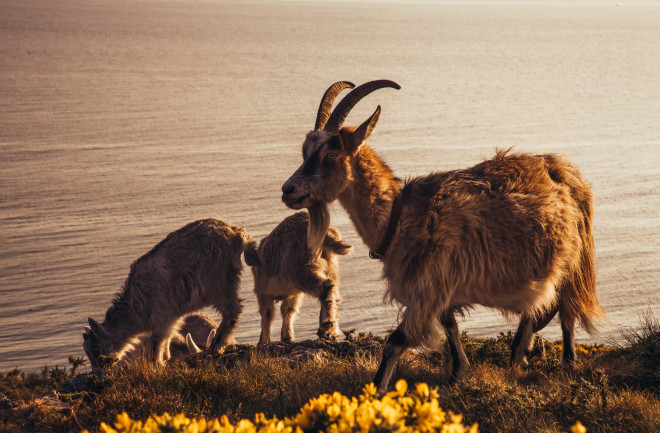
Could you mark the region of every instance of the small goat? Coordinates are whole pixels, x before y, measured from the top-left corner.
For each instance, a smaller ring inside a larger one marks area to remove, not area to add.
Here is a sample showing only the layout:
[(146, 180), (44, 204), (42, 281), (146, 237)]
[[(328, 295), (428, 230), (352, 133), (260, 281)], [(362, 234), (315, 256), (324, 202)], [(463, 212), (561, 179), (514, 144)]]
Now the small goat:
[(384, 347), (382, 360), (374, 381), (382, 391), (386, 388), (397, 360), (407, 348), (434, 344), (440, 328), (444, 328), (453, 358), (453, 377), (463, 377), (470, 368), (460, 341), (455, 314), (476, 303), (522, 316), (512, 347), (513, 364), (524, 364), (535, 332), (541, 329), (559, 312), (563, 337), (563, 362), (572, 363), (575, 358), (573, 336), (576, 319), (588, 333), (596, 332), (591, 319), (603, 314), (595, 294), (595, 259), (592, 228), (593, 202), (590, 188), (575, 168), (559, 156), (498, 153), (494, 157), (468, 169), (434, 173), (410, 179), (404, 185), (365, 142), (378, 121), (380, 106), (359, 128), (341, 128), (348, 113), (363, 97), (382, 87), (401, 88), (393, 81), (381, 80), (364, 84), (354, 89), (331, 111), (332, 102), (343, 89), (355, 87), (351, 82), (337, 82), (327, 90), (320, 105), (314, 131), (309, 132), (303, 144), (303, 163), (282, 187), (284, 203), (292, 209), (308, 208), (312, 217), (310, 234), (322, 233), (329, 223), (328, 203), (338, 199), (349, 215), (362, 239), (371, 249), (370, 255), (383, 261), (388, 297), (402, 306), (402, 320)]
[(107, 312), (103, 323), (99, 324), (93, 318), (88, 318), (89, 326), (84, 335), (84, 347), (94, 371), (99, 369), (98, 359), (99, 355), (121, 355), (133, 338), (141, 334), (146, 334), (150, 360), (161, 362), (169, 358), (169, 340), (181, 316), (205, 307), (214, 307), (223, 317), (210, 348), (215, 352), (221, 351), (231, 338), (242, 309), (238, 295), (242, 266), (240, 257), (247, 244), (254, 241), (243, 229), (215, 219), (204, 219), (189, 224), (170, 234), (150, 251), (132, 264), (129, 276)]
[(335, 339), (339, 332), (337, 317), (338, 304), (340, 300), (339, 287), (338, 255), (346, 255), (352, 246), (342, 241), (336, 229), (328, 227), (321, 239), (320, 250), (309, 248), (307, 243), (310, 218), (306, 212), (299, 212), (286, 218), (267, 236), (260, 243), (258, 249), (251, 243), (247, 248), (244, 255), (246, 263), (252, 267), (255, 283), (254, 290), (257, 297), (261, 318), (261, 332), (259, 345), (269, 344), (271, 340), (271, 327), (274, 316), (276, 300), (282, 300), (281, 309), (282, 318), (281, 341), (288, 343), (294, 340), (293, 324), (294, 316), (301, 302), (302, 294), (306, 293), (319, 299), (321, 305), (321, 309), (317, 334), (320, 338)]
[[(205, 348), (210, 346), (218, 325), (212, 318), (205, 314), (201, 313), (193, 313), (185, 316), (179, 320), (172, 333), (169, 338), (169, 347), (170, 359), (181, 359), (186, 357), (187, 355), (197, 353), (201, 351), (200, 346)], [(118, 361), (118, 365), (133, 363), (142, 359), (149, 359), (151, 352), (148, 336), (136, 338), (132, 344), (125, 350), (122, 356)]]

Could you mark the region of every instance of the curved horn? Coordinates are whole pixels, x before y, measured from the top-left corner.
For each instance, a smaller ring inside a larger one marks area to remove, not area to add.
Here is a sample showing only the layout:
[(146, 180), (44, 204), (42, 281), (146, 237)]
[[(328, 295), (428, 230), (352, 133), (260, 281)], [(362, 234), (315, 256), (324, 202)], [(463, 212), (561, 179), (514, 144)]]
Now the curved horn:
[(356, 86), (352, 83), (347, 81), (341, 81), (335, 83), (328, 88), (325, 93), (320, 104), (315, 125), (314, 130), (320, 130), (324, 128), (331, 114), (331, 108), (334, 101), (338, 94), (343, 90), (347, 88), (353, 88)]
[(325, 130), (334, 131), (338, 131), (351, 110), (360, 100), (369, 94), (381, 88), (388, 87), (394, 88), (398, 90), (401, 87), (396, 83), (389, 80), (376, 80), (361, 85), (353, 90), (343, 99), (340, 102), (332, 113), (324, 128)]

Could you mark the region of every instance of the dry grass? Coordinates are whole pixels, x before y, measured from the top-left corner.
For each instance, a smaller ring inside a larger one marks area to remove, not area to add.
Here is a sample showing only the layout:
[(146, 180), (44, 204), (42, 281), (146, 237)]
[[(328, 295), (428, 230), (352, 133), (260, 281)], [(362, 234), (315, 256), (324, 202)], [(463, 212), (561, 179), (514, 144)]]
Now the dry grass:
[[(356, 396), (372, 378), (378, 365), (382, 340), (369, 335), (347, 333), (347, 341), (335, 344), (319, 341), (287, 346), (277, 343), (262, 351), (250, 346), (235, 346), (222, 357), (212, 357), (203, 354), (159, 368), (141, 365), (110, 372), (101, 380), (92, 376), (81, 376), (87, 384), (86, 391), (41, 396), (50, 389), (63, 387), (76, 372), (59, 369), (44, 370), (41, 374), (28, 375), (15, 371), (0, 375), (0, 413), (0, 431), (17, 432), (95, 430), (101, 421), (110, 422), (124, 410), (134, 419), (145, 419), (153, 413), (183, 413), (190, 417), (214, 418), (225, 414), (234, 422), (242, 418), (252, 419), (259, 412), (280, 418), (295, 415), (308, 400), (323, 393), (338, 391), (347, 396)], [(559, 365), (559, 350), (554, 343), (537, 339), (529, 368), (522, 370), (508, 368), (510, 333), (487, 339), (463, 338), (473, 366), (470, 376), (457, 384), (449, 379), (450, 361), (445, 353), (422, 354), (409, 353), (400, 361), (394, 375), (395, 379), (406, 379), (408, 383), (425, 382), (438, 387), (441, 408), (464, 414), (466, 424), (478, 422), (481, 431), (542, 432), (566, 432), (578, 419), (592, 432), (660, 432), (660, 386), (657, 364), (660, 334), (657, 322), (647, 321), (645, 327), (633, 334), (623, 347), (590, 346), (580, 348), (578, 365), (568, 372)]]

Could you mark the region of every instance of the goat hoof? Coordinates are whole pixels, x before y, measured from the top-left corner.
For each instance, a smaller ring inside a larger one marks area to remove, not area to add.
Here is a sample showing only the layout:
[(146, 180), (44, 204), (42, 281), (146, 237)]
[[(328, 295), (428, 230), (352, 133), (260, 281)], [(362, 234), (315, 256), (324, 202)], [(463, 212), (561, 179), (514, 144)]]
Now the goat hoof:
[(334, 322), (326, 322), (321, 325), (317, 331), (317, 336), (322, 339), (333, 341), (337, 341), (337, 334), (335, 331), (336, 326)]
[(570, 371), (574, 369), (577, 363), (575, 358), (571, 359), (562, 359), (562, 368), (566, 369), (566, 370)]
[(329, 341), (334, 342), (338, 341), (337, 340), (337, 335), (328, 332), (326, 333), (322, 333), (320, 332), (317, 334), (320, 339)]
[(216, 347), (217, 346), (212, 346), (210, 350), (211, 354), (216, 355), (222, 355), (224, 352), (226, 348), (226, 344), (222, 345), (220, 345)]
[(527, 368), (529, 365), (528, 359), (525, 357), (522, 358), (522, 359), (512, 362), (512, 366), (515, 368)]
[(463, 369), (453, 370), (450, 377), (450, 383), (454, 383), (462, 381), (467, 378), (467, 377), (469, 373), (469, 368), (465, 368)]

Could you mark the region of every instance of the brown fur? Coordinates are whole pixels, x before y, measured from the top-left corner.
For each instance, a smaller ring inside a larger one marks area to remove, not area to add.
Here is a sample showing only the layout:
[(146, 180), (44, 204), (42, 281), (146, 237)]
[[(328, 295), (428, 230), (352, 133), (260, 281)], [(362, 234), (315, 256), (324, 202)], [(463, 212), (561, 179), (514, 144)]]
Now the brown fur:
[(238, 295), (242, 267), (240, 256), (246, 244), (254, 242), (243, 229), (215, 219), (203, 219), (189, 224), (170, 234), (149, 252), (134, 262), (123, 289), (118, 294), (107, 312), (103, 323), (99, 324), (91, 318), (88, 319), (90, 327), (85, 332), (83, 346), (89, 358), (93, 368), (98, 368), (98, 357), (103, 354), (120, 356), (134, 337), (143, 334), (149, 335), (150, 359), (161, 362), (169, 358), (169, 340), (181, 316), (205, 307), (212, 307), (222, 314), (222, 320), (212, 344), (213, 351), (221, 351), (231, 338), (242, 309)]
[[(544, 326), (558, 308), (565, 337), (565, 361), (574, 360), (573, 325), (576, 319), (589, 332), (594, 332), (592, 318), (603, 315), (595, 291), (595, 258), (593, 240), (593, 200), (589, 186), (572, 165), (559, 156), (516, 154), (498, 151), (495, 157), (468, 169), (434, 173), (401, 183), (390, 169), (364, 141), (373, 129), (380, 113), (380, 106), (371, 118), (358, 128), (342, 128), (337, 131), (310, 131), (303, 145), (304, 164), (283, 185), (283, 201), (294, 209), (339, 200), (348, 213), (362, 239), (372, 251), (379, 246), (389, 220), (394, 197), (402, 194), (403, 208), (397, 228), (383, 261), (388, 297), (402, 306), (402, 323), (390, 338), (376, 379), (380, 388), (387, 386), (392, 367), (402, 352), (396, 347), (432, 346), (443, 327), (454, 354), (456, 376), (464, 375), (469, 365), (461, 347), (453, 313), (475, 304), (495, 308), (506, 314), (522, 314), (521, 327), (514, 346), (514, 362), (525, 363), (521, 347), (529, 345), (531, 331)], [(317, 160), (315, 172), (311, 170), (308, 163)]]
[[(206, 348), (210, 342), (208, 340), (209, 334), (214, 334), (218, 325), (212, 318), (205, 314), (201, 313), (193, 313), (187, 315), (180, 319), (169, 339), (169, 349), (170, 359), (182, 359), (191, 353), (195, 353), (200, 350), (199, 347)], [(120, 364), (133, 363), (140, 360), (149, 358), (151, 349), (148, 336), (140, 338), (126, 350), (121, 359), (119, 360)], [(185, 335), (190, 335), (190, 337), (197, 348), (194, 352), (190, 350), (186, 341)]]
[(307, 247), (310, 216), (305, 212), (299, 212), (286, 218), (267, 236), (260, 243), (258, 249), (252, 244), (245, 252), (246, 263), (252, 267), (255, 283), (254, 291), (257, 297), (262, 318), (259, 344), (267, 344), (271, 342), (271, 327), (274, 316), (275, 301), (282, 300), (281, 312), (283, 319), (281, 334), (282, 341), (289, 342), (293, 340), (293, 319), (301, 301), (302, 294), (306, 293), (319, 299), (321, 306), (318, 334), (320, 338), (335, 339), (338, 333), (337, 309), (340, 300), (339, 289), (339, 272), (337, 255), (346, 255), (352, 247), (341, 239), (338, 232), (332, 227), (326, 227), (318, 252), (314, 252)]

